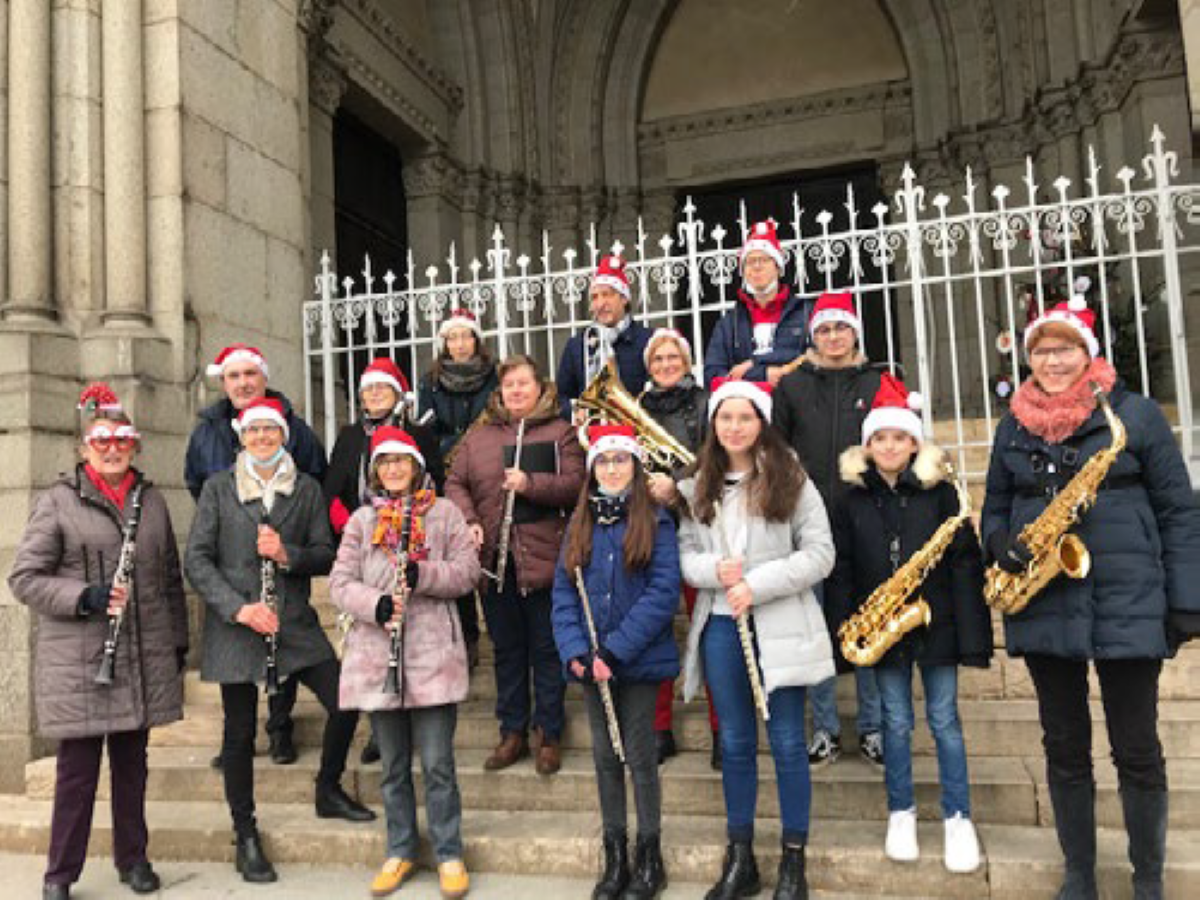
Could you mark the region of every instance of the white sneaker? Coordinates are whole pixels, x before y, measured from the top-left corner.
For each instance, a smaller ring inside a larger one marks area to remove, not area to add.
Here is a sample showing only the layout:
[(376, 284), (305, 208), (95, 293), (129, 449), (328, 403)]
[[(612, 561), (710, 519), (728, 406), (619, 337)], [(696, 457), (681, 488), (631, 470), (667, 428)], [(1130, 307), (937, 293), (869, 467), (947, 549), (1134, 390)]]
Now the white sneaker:
[(895, 861), (904, 862), (916, 861), (919, 857), (919, 848), (917, 834), (917, 819), (916, 808), (890, 813), (885, 844), (885, 852), (887, 857)]
[(960, 813), (956, 813), (954, 817), (945, 819), (945, 868), (952, 873), (969, 873), (974, 871), (980, 866), (980, 849), (976, 832), (971, 820)]

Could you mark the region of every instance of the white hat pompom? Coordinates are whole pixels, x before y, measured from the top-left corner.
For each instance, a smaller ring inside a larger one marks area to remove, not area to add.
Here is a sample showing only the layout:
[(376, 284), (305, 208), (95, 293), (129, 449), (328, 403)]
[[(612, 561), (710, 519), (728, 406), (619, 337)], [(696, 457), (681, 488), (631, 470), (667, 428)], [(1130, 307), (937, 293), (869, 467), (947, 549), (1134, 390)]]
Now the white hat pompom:
[(1088, 306), (1085, 298), (1079, 294), (1073, 295), (1068, 304), (1068, 309), (1072, 312), (1078, 313), (1088, 309)]
[(907, 404), (909, 409), (914, 412), (918, 412), (922, 410), (924, 405), (924, 399), (922, 394), (916, 391), (910, 391), (907, 398)]

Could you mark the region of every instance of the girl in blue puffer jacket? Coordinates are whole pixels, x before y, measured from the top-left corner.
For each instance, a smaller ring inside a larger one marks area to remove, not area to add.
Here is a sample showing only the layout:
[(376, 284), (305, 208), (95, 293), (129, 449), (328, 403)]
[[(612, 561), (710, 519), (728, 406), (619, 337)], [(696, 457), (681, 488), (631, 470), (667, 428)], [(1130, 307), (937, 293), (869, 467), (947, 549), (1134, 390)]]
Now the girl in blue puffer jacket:
[[(662, 893), (667, 881), (661, 853), (661, 796), (653, 719), (659, 683), (676, 677), (681, 669), (672, 630), (681, 583), (674, 522), (651, 500), (643, 467), (643, 453), (630, 426), (600, 426), (589, 429), (588, 478), (567, 534), (566, 545), (557, 568), (553, 593), (553, 628), (558, 651), (570, 677), (584, 682), (603, 823), (604, 871), (592, 897), (650, 900)], [(607, 682), (611, 691), (626, 762), (632, 775), (638, 822), (635, 863), (630, 871), (626, 833), (626, 791), (623, 767), (614, 750), (597, 683)], [(577, 573), (581, 574), (597, 637), (593, 647), (582, 597), (577, 588)]]

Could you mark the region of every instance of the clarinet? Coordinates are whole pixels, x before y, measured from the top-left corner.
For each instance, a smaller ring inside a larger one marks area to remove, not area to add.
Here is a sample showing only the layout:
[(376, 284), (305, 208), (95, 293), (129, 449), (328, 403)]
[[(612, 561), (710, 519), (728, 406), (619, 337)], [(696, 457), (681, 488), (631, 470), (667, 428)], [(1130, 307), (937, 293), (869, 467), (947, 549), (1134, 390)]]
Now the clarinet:
[(400, 537), (395, 560), (390, 597), (401, 596), (401, 607), (398, 620), (391, 625), (388, 667), (382, 692), (391, 695), (400, 694), (401, 635), (408, 592), (405, 576), (410, 546), (412, 518), (412, 494), (405, 496), (403, 503)]
[[(495, 579), (497, 583), (497, 591), (502, 593), (504, 586), (509, 544), (513, 522), (516, 493), (515, 489), (506, 492), (504, 515), (498, 545)], [(522, 418), (519, 422), (514, 453), (514, 459), (513, 468), (519, 469), (522, 452), (526, 420)]]
[[(131, 588), (136, 546), (136, 535), (140, 522), (142, 498), (142, 483), (139, 481), (131, 496), (131, 513), (123, 529), (123, 539), (113, 580), (113, 588)], [(105, 640), (103, 656), (100, 667), (94, 679), (94, 683), (105, 686), (110, 686), (114, 683), (116, 655), (126, 609), (132, 597), (131, 593), (127, 595), (127, 601), (118, 611), (108, 616), (108, 632)]]
[[(625, 763), (623, 744), (609, 681), (597, 681), (597, 686), (604, 711), (611, 745), (614, 753), (620, 762)], [(581, 569), (577, 567), (575, 571), (576, 584), (589, 634), (590, 645), (593, 653), (599, 650), (598, 639), (589, 598)]]
[[(753, 699), (764, 722), (769, 721), (769, 710), (757, 663), (749, 621), (750, 613), (749, 611), (735, 617), (738, 634), (750, 683)], [(723, 556), (731, 559), (732, 555), (721, 514), (721, 506), (718, 500), (714, 505), (713, 527), (718, 532)]]
[[(279, 610), (278, 596), (275, 582), (276, 566), (275, 561), (267, 557), (260, 557), (260, 601), (278, 616)], [(278, 695), (280, 688), (278, 669), (278, 630), (264, 636), (267, 649), (265, 683), (266, 693), (269, 697)], [(269, 525), (269, 514), (264, 508), (260, 521), (260, 526)]]

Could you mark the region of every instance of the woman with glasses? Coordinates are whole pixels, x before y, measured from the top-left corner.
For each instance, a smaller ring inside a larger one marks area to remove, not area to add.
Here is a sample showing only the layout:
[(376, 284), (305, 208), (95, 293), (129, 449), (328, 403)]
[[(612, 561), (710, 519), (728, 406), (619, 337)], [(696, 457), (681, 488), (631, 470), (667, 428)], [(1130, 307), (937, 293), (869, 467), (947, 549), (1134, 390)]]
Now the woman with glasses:
[[(43, 890), (45, 900), (67, 899), (85, 864), (101, 762), (106, 747), (112, 781), (113, 857), (121, 881), (138, 894), (156, 893), (162, 886), (147, 857), (148, 834), (145, 814), (148, 730), (182, 718), (182, 676), (188, 648), (188, 621), (176, 541), (164, 496), (132, 465), (142, 438), (107, 384), (89, 385), (81, 397), (80, 463), (38, 498), (20, 543), (8, 582), (15, 597), (38, 614), (33, 688), (39, 736), (59, 741), (49, 852)], [(96, 679), (112, 639), (110, 683)], [(119, 566), (127, 545), (129, 568)]]
[(1110, 405), (1126, 431), (1126, 441), (1077, 526), (1070, 528), (1090, 553), (1090, 573), (1074, 579), (1059, 573), (1022, 610), (1004, 618), (1008, 654), (1024, 657), (1037, 693), (1050, 794), (1059, 841), (1065, 860), (1065, 880), (1057, 897), (1072, 900), (1097, 897), (1095, 793), (1088, 680), (1093, 666), (1098, 678), (1109, 742), (1116, 767), (1136, 898), (1162, 898), (1167, 825), (1167, 777), (1157, 720), (1158, 687), (1164, 659), (1174, 656), (1180, 644), (1200, 633), (1200, 514), (1195, 507), (1187, 469), (1164, 413), (1153, 400), (1128, 390), (1103, 356), (1094, 330), (1095, 316), (1080, 297), (1045, 311), (1028, 326), (1023, 339), (1033, 375), (1014, 393), (1009, 413), (996, 429), (980, 529), (988, 557), (1005, 573), (1024, 574), (1033, 561), (1023, 533), (1095, 455), (1113, 446), (1114, 436), (1095, 396), (1096, 388), (1108, 393)]

